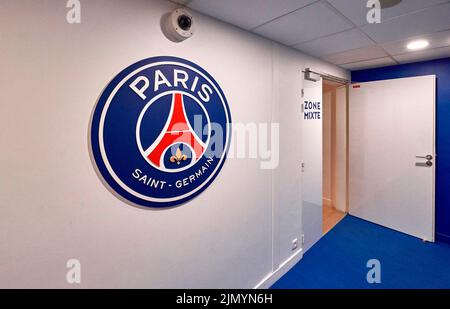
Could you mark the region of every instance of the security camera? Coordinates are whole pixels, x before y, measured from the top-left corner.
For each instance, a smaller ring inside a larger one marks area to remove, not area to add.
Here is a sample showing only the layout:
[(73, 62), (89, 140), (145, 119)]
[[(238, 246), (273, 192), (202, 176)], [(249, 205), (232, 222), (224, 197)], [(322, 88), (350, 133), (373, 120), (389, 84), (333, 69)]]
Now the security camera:
[(191, 37), (194, 33), (194, 20), (192, 14), (186, 10), (181, 8), (179, 8), (164, 16), (162, 20), (162, 28), (163, 32), (169, 40), (176, 42), (181, 42)]

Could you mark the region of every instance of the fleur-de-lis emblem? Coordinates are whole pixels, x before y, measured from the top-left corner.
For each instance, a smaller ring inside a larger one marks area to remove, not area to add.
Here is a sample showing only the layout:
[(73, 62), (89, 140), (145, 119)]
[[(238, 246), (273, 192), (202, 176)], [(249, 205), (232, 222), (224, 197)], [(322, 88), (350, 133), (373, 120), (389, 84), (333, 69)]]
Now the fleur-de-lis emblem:
[(175, 155), (170, 157), (170, 162), (180, 164), (181, 161), (183, 161), (187, 160), (187, 156), (181, 152), (180, 148), (178, 148), (175, 154)]

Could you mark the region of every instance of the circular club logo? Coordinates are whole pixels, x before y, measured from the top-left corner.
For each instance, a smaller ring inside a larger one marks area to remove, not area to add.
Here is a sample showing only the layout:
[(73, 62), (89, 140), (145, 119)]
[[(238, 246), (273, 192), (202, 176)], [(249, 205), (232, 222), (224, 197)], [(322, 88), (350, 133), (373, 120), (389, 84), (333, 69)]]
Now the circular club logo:
[(195, 64), (183, 59), (172, 57), (155, 57), (143, 60), (127, 68), (117, 75), (103, 92), (94, 111), (91, 126), (91, 141), (92, 153), (99, 171), (110, 187), (123, 198), (141, 206), (154, 207), (166, 207), (178, 205), (191, 199), (207, 188), (218, 174), (225, 161), (230, 139), (231, 119), (227, 101), (217, 82), (204, 70)]

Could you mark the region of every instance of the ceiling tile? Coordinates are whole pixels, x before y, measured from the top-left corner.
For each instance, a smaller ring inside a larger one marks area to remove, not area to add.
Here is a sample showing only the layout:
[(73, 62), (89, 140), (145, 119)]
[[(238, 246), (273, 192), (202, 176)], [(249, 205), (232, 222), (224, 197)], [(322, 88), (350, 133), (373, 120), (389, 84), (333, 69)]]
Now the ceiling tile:
[(385, 43), (391, 41), (399, 40), (414, 36), (446, 30), (450, 29), (450, 3), (443, 5), (435, 6), (431, 8), (412, 14), (405, 15), (379, 24), (372, 24), (361, 27), (362, 30), (378, 43)]
[(329, 8), (322, 3), (318, 2), (282, 17), (255, 29), (254, 32), (287, 45), (293, 45), (342, 31), (352, 28), (351, 24), (339, 16)]
[(436, 33), (414, 37), (404, 40), (397, 41), (383, 44), (382, 46), (390, 55), (395, 55), (412, 52), (406, 48), (408, 43), (414, 40), (426, 40), (430, 42), (428, 49), (432, 49), (441, 47), (450, 46), (450, 30), (448, 31), (438, 32)]
[(300, 50), (308, 54), (313, 55), (316, 57), (321, 57), (342, 52), (349, 50), (356, 49), (373, 45), (373, 42), (369, 39), (357, 29), (353, 29), (335, 34), (312, 41), (301, 44), (294, 46), (295, 48)]
[(400, 63), (409, 63), (418, 61), (422, 61), (443, 58), (450, 57), (450, 47), (442, 47), (444, 48), (439, 48), (417, 52), (412, 52), (400, 55), (394, 56), (395, 59)]
[(168, 0), (177, 4), (186, 5), (191, 1), (189, 0)]
[[(367, 1), (357, 0), (326, 0), (354, 23), (359, 26), (360, 26), (368, 23), (366, 18), (370, 8), (367, 8)], [(390, 8), (383, 9), (381, 13), (381, 17), (382, 21), (386, 20), (402, 15), (407, 14), (412, 12), (439, 4), (449, 2), (449, 0), (404, 0), (399, 4)]]
[(348, 51), (323, 57), (323, 59), (327, 61), (338, 65), (343, 64), (368, 60), (380, 58), (387, 57), (388, 55), (383, 49), (377, 46), (370, 46), (372, 47), (367, 47)]
[(192, 0), (191, 2), (187, 1), (189, 7), (204, 14), (208, 15), (248, 30), (256, 27), (275, 18), (288, 13), (312, 3), (317, 0), (244, 0)]
[(352, 71), (357, 70), (373, 68), (387, 66), (392, 65), (396, 65), (396, 62), (389, 57), (385, 57), (383, 58), (375, 59), (345, 64), (340, 66), (344, 68)]
[[(366, 17), (368, 11), (367, 0), (209, 0), (169, 0), (188, 6), (192, 9), (264, 36), (275, 41), (291, 46), (313, 56), (352, 70), (362, 68), (390, 65), (400, 62), (411, 62), (450, 56), (450, 0), (404, 0), (397, 6), (382, 10), (382, 24), (367, 24)], [(430, 48), (419, 52), (406, 51), (407, 42), (415, 39), (426, 39), (430, 41)], [(360, 29), (354, 28), (354, 24), (361, 25)], [(388, 55), (395, 55), (395, 60)]]

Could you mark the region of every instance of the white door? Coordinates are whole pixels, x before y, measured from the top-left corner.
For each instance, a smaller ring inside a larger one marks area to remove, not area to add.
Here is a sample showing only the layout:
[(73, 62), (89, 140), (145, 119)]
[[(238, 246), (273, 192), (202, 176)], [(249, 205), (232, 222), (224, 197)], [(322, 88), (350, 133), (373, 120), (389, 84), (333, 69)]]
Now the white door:
[(304, 238), (303, 250), (306, 251), (316, 242), (321, 238), (322, 234), (322, 131), (322, 78), (315, 82), (304, 79), (303, 83), (302, 112), (302, 205), (302, 222)]
[(362, 83), (350, 86), (349, 101), (349, 206), (350, 214), (375, 223), (430, 241), (434, 241), (434, 208), (435, 140), (434, 132), (435, 124), (434, 118), (435, 102), (435, 76), (417, 77)]

